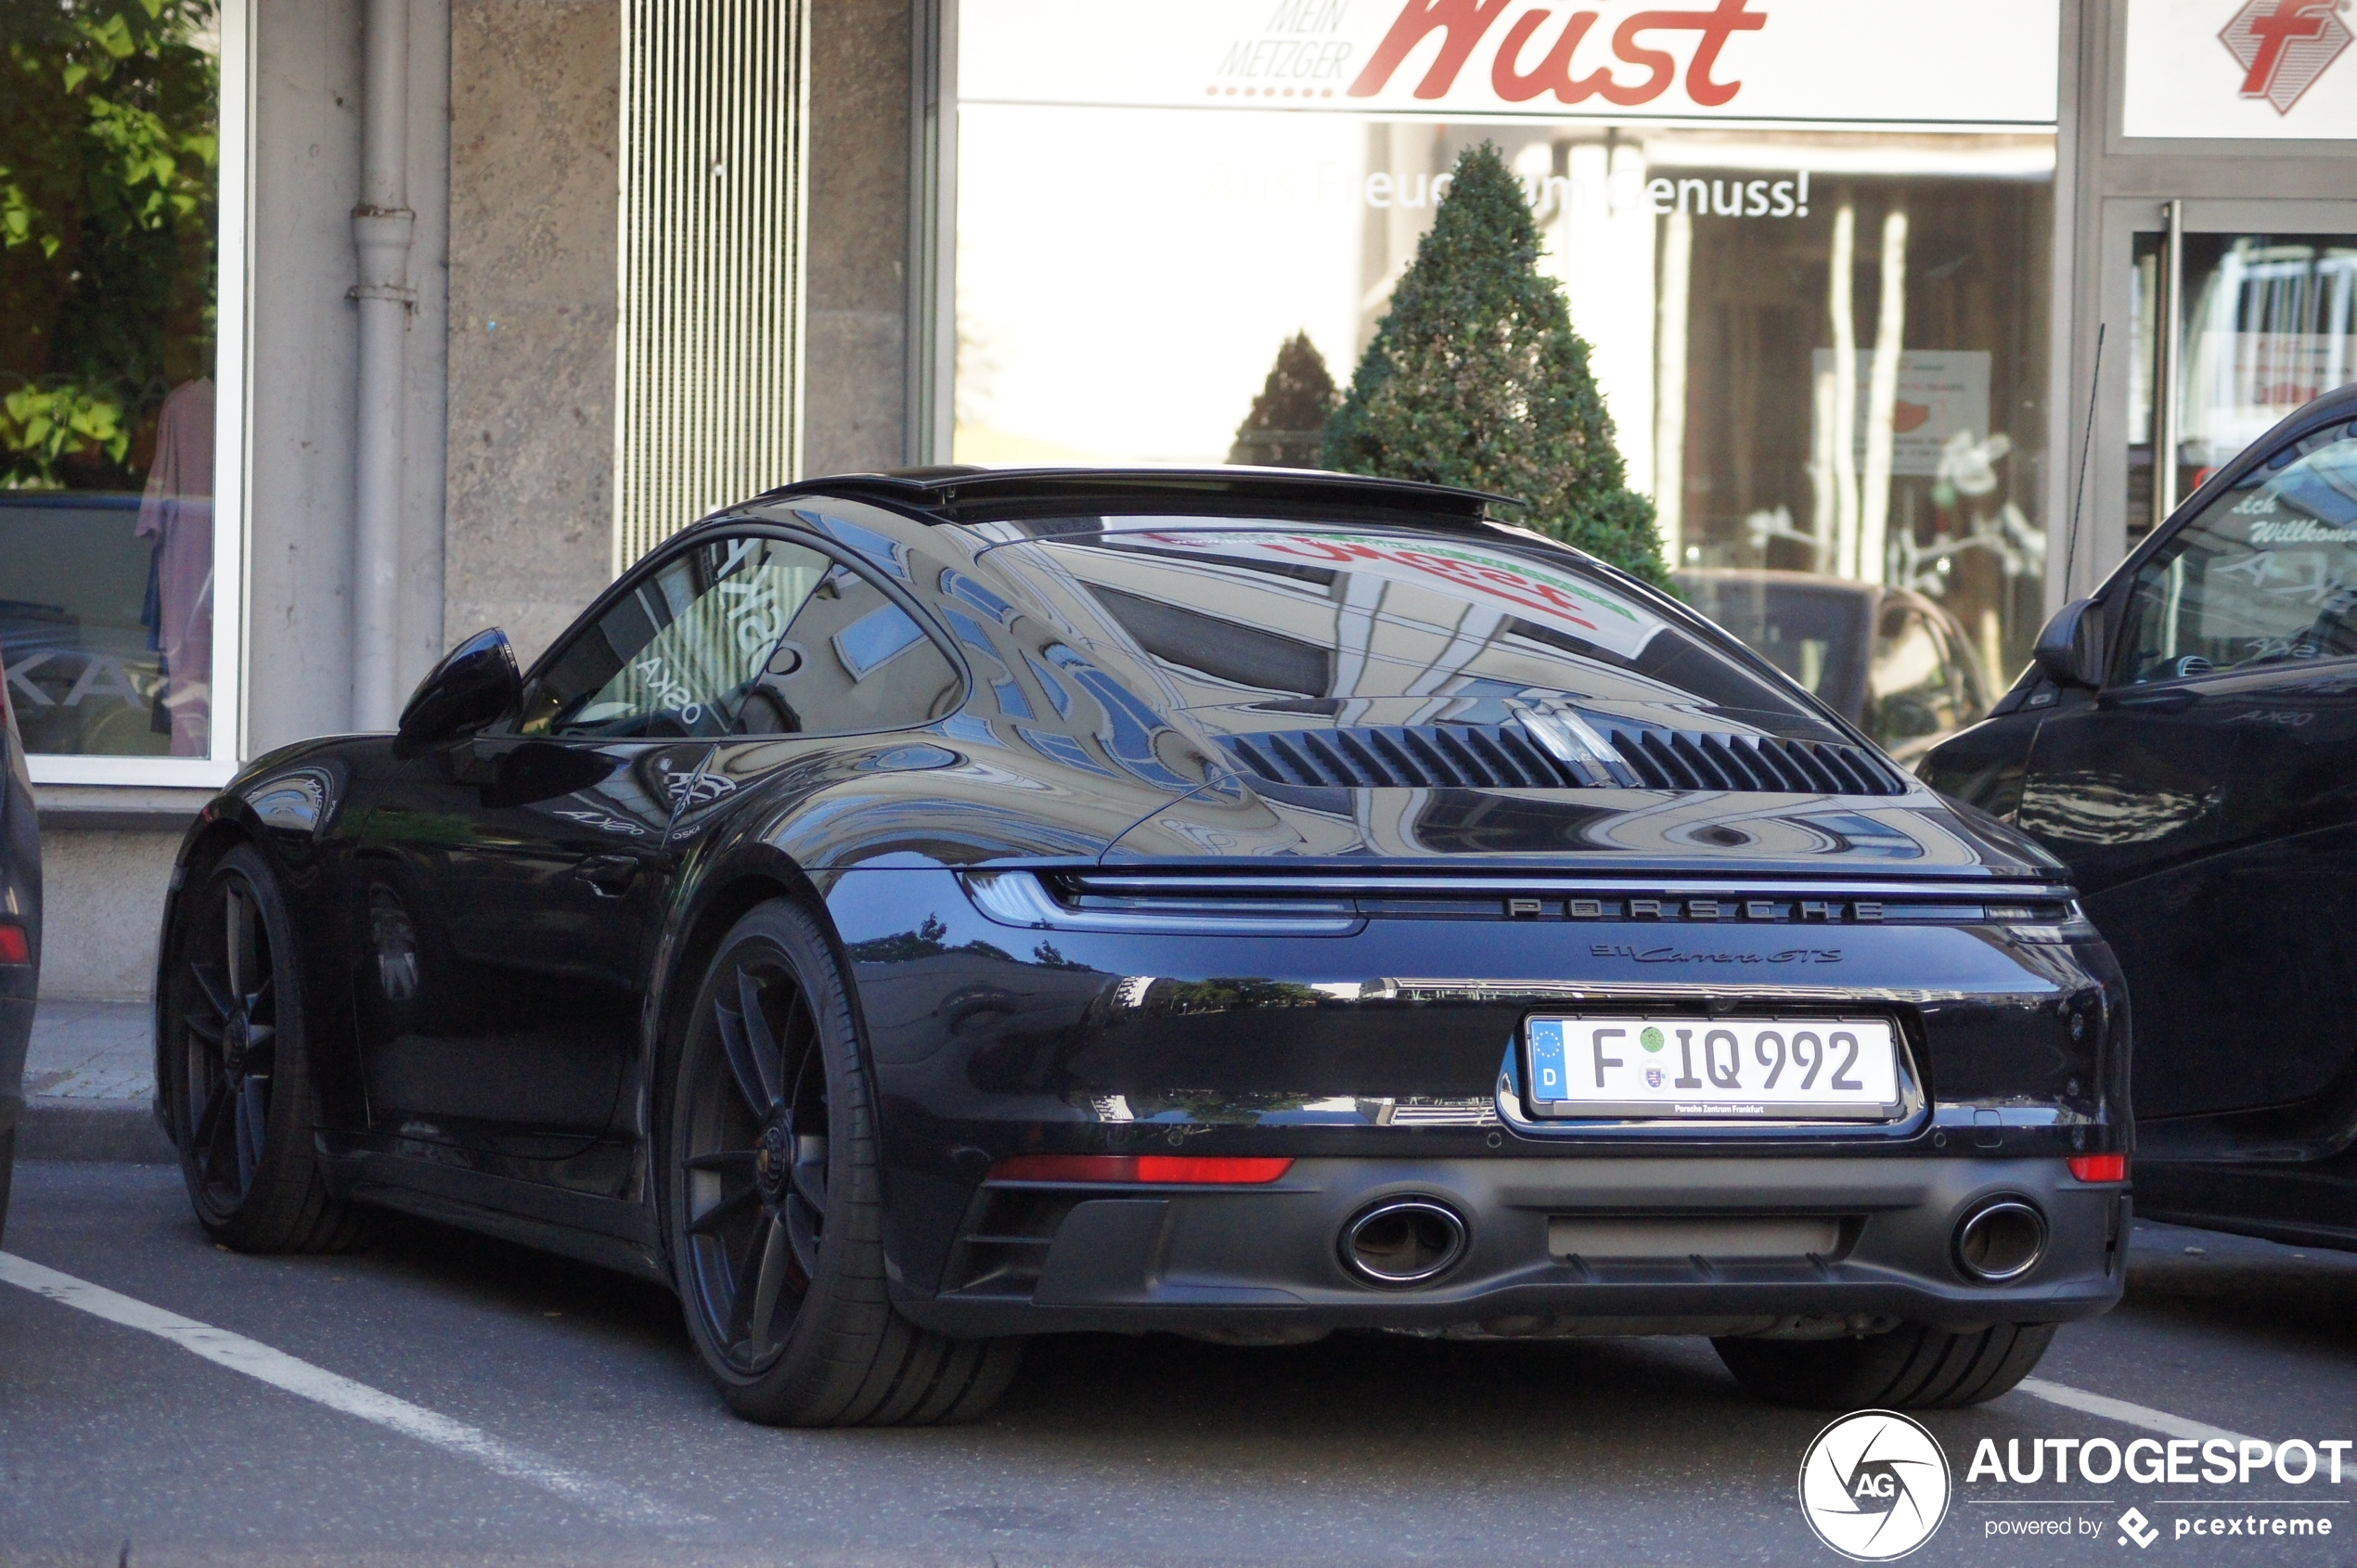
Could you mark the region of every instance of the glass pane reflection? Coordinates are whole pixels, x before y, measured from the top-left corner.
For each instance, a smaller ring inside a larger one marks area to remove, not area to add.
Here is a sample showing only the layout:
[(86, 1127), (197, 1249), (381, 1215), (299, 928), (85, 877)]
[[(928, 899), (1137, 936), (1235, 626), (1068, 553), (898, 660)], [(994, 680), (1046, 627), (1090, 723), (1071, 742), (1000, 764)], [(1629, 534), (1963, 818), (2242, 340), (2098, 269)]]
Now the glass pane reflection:
[(211, 0), (55, 0), (0, 12), (0, 654), (27, 748), (33, 752), (201, 757), (211, 752), (213, 598), (214, 315), (219, 74), (217, 19)]
[[(1542, 238), (1541, 268), (1563, 286), (1634, 486), (1655, 498), (1672, 564), (1685, 572), (1799, 574), (1919, 597), (1936, 607), (1942, 691), (1981, 692), (2020, 669), (2042, 618), (2047, 529), (2042, 508), (2054, 140), (2048, 134), (1705, 129), (1578, 121), (1465, 124), (1422, 119), (970, 102), (960, 109), (958, 458), (989, 464), (1225, 460), (1282, 345), (1304, 332), (1338, 381), (1346, 381), (1430, 222), (1448, 170), (1469, 145), (1494, 140), (1523, 182)], [(1841, 615), (1839, 647), (1754, 646), (1790, 671), (1805, 656), (1862, 693), (1876, 629), (1870, 593), (1864, 613)], [(1926, 707), (1944, 725), (1954, 702)]]

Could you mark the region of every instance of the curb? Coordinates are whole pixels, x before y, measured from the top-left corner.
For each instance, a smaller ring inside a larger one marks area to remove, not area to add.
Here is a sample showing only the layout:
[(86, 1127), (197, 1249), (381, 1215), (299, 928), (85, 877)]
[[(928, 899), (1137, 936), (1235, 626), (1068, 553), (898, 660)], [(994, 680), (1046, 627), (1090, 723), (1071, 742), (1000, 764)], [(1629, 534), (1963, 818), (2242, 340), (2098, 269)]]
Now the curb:
[(156, 1164), (177, 1164), (179, 1155), (156, 1122), (150, 1107), (144, 1101), (79, 1101), (36, 1098), (29, 1100), (19, 1117), (16, 1132), (15, 1158), (19, 1161), (46, 1161)]

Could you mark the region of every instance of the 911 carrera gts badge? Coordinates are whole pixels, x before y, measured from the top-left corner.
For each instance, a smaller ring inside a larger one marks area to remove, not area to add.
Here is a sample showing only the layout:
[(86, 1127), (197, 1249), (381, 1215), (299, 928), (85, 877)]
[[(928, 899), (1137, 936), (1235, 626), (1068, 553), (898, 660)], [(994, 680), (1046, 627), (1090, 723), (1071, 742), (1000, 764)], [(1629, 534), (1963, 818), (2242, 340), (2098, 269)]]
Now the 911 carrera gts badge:
[[(1782, 949), (1771, 952), (1693, 950), (1671, 946), (1639, 947), (1625, 944), (1591, 944), (1590, 952), (1595, 958), (1620, 958), (1645, 964), (1831, 964), (1842, 961), (1842, 950), (1801, 947)], [(1658, 1048), (1649, 1044), (1647, 1049)]]

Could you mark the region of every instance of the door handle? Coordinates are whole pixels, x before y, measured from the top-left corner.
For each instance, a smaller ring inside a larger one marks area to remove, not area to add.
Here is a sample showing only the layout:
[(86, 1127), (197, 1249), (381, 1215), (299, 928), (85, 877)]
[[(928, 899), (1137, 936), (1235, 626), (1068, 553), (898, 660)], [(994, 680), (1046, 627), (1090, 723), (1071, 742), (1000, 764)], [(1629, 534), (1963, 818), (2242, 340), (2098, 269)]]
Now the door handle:
[(619, 855), (590, 856), (576, 867), (573, 875), (587, 882), (598, 896), (605, 898), (619, 898), (625, 895), (638, 874), (639, 863), (635, 857)]

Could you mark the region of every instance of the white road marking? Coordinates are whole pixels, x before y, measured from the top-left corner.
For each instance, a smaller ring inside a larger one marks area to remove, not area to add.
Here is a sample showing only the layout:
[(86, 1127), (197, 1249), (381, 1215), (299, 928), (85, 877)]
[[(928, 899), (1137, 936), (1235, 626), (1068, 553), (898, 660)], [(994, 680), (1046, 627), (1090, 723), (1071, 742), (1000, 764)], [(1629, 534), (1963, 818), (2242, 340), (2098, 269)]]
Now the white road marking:
[(2221, 1438), (2238, 1445), (2246, 1439), (2242, 1434), (2136, 1404), (2034, 1377), (2021, 1380), (2017, 1391), (2055, 1405), (2178, 1438), (2203, 1441)]
[(477, 1462), (504, 1477), (536, 1486), (607, 1516), (645, 1524), (677, 1525), (710, 1523), (622, 1487), (575, 1472), (539, 1454), (505, 1442), (485, 1432), (297, 1358), (251, 1339), (183, 1317), (18, 1256), (0, 1252), (0, 1280), (109, 1321), (156, 1335), (222, 1367)]

